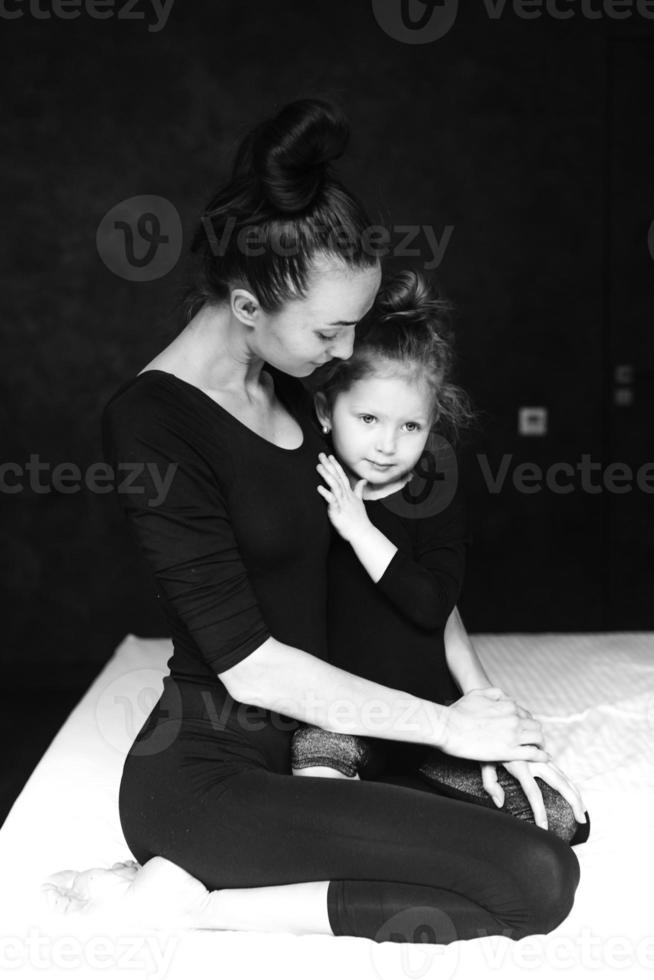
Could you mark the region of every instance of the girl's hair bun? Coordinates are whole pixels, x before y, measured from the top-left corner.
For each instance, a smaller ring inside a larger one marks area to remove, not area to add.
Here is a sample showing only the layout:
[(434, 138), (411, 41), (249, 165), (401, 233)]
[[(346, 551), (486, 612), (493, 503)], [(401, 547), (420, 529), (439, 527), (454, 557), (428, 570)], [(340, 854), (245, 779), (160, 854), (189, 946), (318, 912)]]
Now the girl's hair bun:
[(247, 169), (259, 179), (264, 198), (273, 210), (281, 213), (294, 214), (309, 208), (319, 193), (329, 172), (329, 163), (344, 154), (349, 138), (349, 125), (341, 112), (329, 103), (318, 99), (302, 99), (286, 105), (276, 116), (257, 127), (243, 145), (237, 159), (235, 171), (241, 174)]
[(418, 272), (411, 270), (404, 270), (397, 273), (382, 286), (375, 300), (375, 311), (377, 319), (401, 317), (413, 320), (438, 320), (441, 328), (445, 327), (444, 317), (451, 311), (451, 304), (436, 295), (428, 281)]

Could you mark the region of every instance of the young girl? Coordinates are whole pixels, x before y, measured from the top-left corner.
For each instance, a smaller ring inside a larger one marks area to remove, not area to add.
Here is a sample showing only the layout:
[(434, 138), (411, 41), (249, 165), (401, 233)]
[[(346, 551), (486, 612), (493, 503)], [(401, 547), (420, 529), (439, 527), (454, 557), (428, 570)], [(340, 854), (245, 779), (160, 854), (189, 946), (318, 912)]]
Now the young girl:
[[(316, 410), (325, 434), (330, 433), (334, 454), (321, 454), (318, 471), (327, 485), (316, 488), (328, 503), (328, 516), (336, 532), (329, 559), (329, 645), (331, 662), (360, 676), (447, 705), (471, 689), (492, 686), (467, 638), (455, 606), (462, 587), (466, 544), (464, 508), (456, 485), (456, 459), (440, 431), (456, 437), (457, 429), (473, 417), (465, 393), (450, 382), (451, 347), (444, 317), (446, 308), (417, 273), (402, 272), (381, 289), (372, 310), (360, 326), (351, 359), (332, 362), (312, 376)], [(394, 783), (404, 774), (417, 773), (435, 789), (468, 801), (504, 808), (504, 812), (534, 821), (574, 844), (586, 839), (588, 824), (581, 830), (568, 799), (580, 810), (569, 783), (551, 763), (536, 766), (543, 800), (526, 764), (509, 762), (498, 774), (495, 767), (450, 757), (414, 744), (328, 732), (310, 725), (295, 732), (292, 745), (293, 774), (358, 778), (395, 772)]]

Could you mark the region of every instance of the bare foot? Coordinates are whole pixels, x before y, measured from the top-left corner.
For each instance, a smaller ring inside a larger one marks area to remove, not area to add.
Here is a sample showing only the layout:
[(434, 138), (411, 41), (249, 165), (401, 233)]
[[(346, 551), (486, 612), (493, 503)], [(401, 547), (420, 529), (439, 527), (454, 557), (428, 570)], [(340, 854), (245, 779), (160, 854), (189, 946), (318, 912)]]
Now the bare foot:
[(115, 863), (110, 869), (93, 868), (81, 872), (63, 871), (51, 875), (41, 887), (41, 892), (49, 909), (60, 914), (100, 915), (119, 919), (123, 922), (156, 928), (190, 928), (199, 927), (211, 893), (200, 881), (167, 859), (155, 856), (141, 867), (133, 861)]

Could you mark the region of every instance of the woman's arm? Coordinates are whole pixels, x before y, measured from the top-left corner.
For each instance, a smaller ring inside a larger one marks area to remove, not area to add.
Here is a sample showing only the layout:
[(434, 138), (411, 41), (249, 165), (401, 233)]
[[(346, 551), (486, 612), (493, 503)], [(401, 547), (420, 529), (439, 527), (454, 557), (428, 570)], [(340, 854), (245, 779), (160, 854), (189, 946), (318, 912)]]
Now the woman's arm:
[[(111, 401), (103, 413), (103, 442), (106, 459), (116, 473), (125, 462), (133, 469), (131, 485), (117, 496), (156, 581), (158, 594), (185, 626), (206, 665), (219, 676), (234, 699), (344, 733), (365, 734), (442, 746), (451, 754), (479, 758), (546, 759), (546, 753), (523, 744), (540, 742), (540, 725), (522, 726), (510, 702), (499, 700), (501, 692), (474, 693), (447, 709), (354, 676), (272, 636), (262, 615), (238, 548), (223, 490), (211, 464), (197, 447), (196, 424), (161, 380), (154, 378)], [(171, 466), (173, 475), (163, 497), (155, 475), (168, 472)]]
[(355, 676), (306, 652), (282, 643), (271, 637), (239, 663), (219, 674), (229, 693), (235, 700), (283, 714), (324, 729), (341, 733), (412, 742), (437, 747), (451, 755), (482, 760), (514, 759), (519, 760), (547, 761), (548, 755), (535, 745), (541, 741), (541, 727), (538, 722), (520, 717), (514, 704), (495, 688), (471, 692), (448, 708)]

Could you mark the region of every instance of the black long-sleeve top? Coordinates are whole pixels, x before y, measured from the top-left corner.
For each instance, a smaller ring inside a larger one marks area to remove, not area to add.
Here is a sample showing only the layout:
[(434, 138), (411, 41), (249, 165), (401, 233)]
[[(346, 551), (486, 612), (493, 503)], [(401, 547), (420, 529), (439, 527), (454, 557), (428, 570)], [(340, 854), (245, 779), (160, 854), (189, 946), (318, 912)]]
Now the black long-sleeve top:
[(212, 724), (212, 736), (222, 741), (226, 755), (267, 761), (277, 769), (287, 769), (288, 745), (294, 724), (284, 717), (252, 707), (248, 714), (228, 693), (217, 674), (240, 662), (270, 637), (326, 659), (326, 568), (331, 531), (324, 502), (316, 490), (318, 453), (326, 448), (312, 413), (310, 397), (300, 381), (266, 366), (274, 381), (276, 394), (303, 429), (302, 446), (288, 451), (261, 437), (198, 388), (166, 372), (150, 370), (122, 384), (105, 407), (102, 421), (104, 456), (115, 472), (119, 501), (155, 580), (157, 594), (169, 622), (174, 646), (164, 690), (174, 685), (185, 717)]

